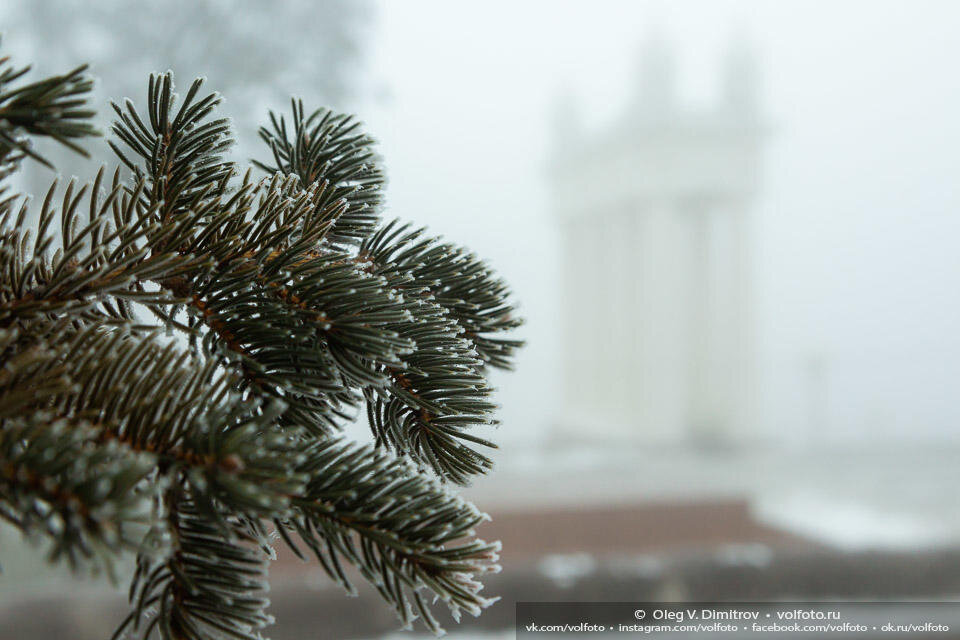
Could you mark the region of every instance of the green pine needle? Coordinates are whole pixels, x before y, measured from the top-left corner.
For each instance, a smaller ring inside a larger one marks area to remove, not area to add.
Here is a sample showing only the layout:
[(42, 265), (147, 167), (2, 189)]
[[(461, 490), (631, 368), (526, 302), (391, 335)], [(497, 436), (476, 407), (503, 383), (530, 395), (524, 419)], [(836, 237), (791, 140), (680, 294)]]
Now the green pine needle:
[[(478, 614), (493, 601), (480, 595), (482, 576), (497, 570), (498, 543), (486, 543), (473, 532), (487, 517), (449, 489), (491, 469), (485, 450), (496, 446), (473, 433), (476, 426), (495, 423), (488, 368), (510, 368), (521, 342), (504, 336), (520, 325), (508, 288), (484, 262), (465, 250), (395, 222), (379, 225), (384, 177), (372, 140), (351, 117), (293, 104), (292, 119), (270, 114), (271, 128), (260, 130), (273, 159), (253, 164), (268, 173), (258, 180), (223, 158), (234, 142), (228, 119), (217, 116), (218, 94), (203, 95), (199, 79), (179, 98), (170, 72), (149, 78), (145, 109), (115, 104), (112, 147), (132, 178), (102, 168), (91, 184), (52, 185), (33, 217), (25, 199), (0, 191), (0, 516), (45, 545), (51, 561), (110, 573), (123, 552), (137, 555), (129, 615), (116, 632), (144, 638), (257, 638), (270, 623), (265, 577), (275, 533), (303, 559), (311, 555), (332, 579), (352, 591), (344, 565), (351, 564), (396, 611), (402, 624), (441, 630), (429, 593), (457, 619), (461, 611)], [(91, 84), (83, 68), (17, 88), (26, 70), (15, 70), (0, 60), (0, 182), (33, 157), (30, 137), (48, 136), (82, 153), (74, 140), (94, 133), (84, 106)], [(340, 432), (365, 406), (376, 446), (354, 444)]]

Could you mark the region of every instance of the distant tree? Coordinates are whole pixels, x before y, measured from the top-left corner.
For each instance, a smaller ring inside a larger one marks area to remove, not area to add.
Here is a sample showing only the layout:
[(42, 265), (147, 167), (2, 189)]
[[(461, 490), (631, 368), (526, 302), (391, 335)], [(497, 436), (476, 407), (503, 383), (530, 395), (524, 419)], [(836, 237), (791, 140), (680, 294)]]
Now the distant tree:
[[(140, 79), (154, 72), (173, 71), (181, 77), (203, 77), (230, 98), (237, 131), (256, 131), (265, 107), (287, 102), (290, 87), (296, 87), (307, 104), (323, 104), (340, 109), (351, 108), (361, 88), (363, 54), (374, 9), (368, 0), (285, 0), (281, 6), (256, 0), (170, 0), (132, 3), (125, 0), (32, 0), (6, 4), (2, 10), (5, 28), (22, 37), (29, 34), (31, 55), (42, 62), (44, 71), (68, 68), (78, 60), (88, 61), (100, 84), (92, 105), (104, 117), (109, 118), (109, 104), (96, 101), (134, 96), (142, 91)], [(48, 144), (44, 151), (66, 175), (87, 173), (88, 165)], [(40, 191), (46, 176), (27, 167), (29, 187)], [(235, 150), (239, 157), (249, 157), (253, 149), (242, 146)]]
[[(303, 559), (311, 554), (334, 580), (351, 589), (343, 564), (349, 563), (393, 605), (405, 625), (418, 618), (432, 631), (440, 628), (431, 611), (434, 595), (457, 617), (462, 610), (477, 614), (492, 601), (480, 595), (480, 577), (497, 569), (498, 545), (476, 538), (474, 529), (486, 516), (449, 489), (491, 468), (482, 448), (494, 446), (471, 432), (476, 425), (492, 423), (488, 367), (508, 368), (520, 343), (503, 335), (518, 325), (506, 285), (472, 253), (399, 223), (380, 224), (382, 174), (369, 137), (348, 117), (324, 109), (308, 112), (295, 100), (291, 119), (270, 113), (270, 126), (259, 131), (270, 152), (257, 166), (267, 174), (260, 180), (223, 158), (233, 141), (229, 121), (214, 114), (221, 98), (202, 94), (198, 79), (181, 98), (174, 94), (172, 74), (150, 76), (145, 108), (116, 103), (111, 146), (132, 177), (101, 169), (92, 184), (50, 188), (30, 226), (27, 203), (4, 185), (0, 209), (0, 517), (47, 546), (52, 561), (107, 571), (122, 552), (136, 553), (130, 612), (119, 632), (170, 639), (256, 638), (269, 623), (264, 578), (274, 532)], [(92, 82), (83, 68), (29, 85), (6, 62), (0, 69), (0, 174), (5, 182), (29, 156), (41, 161), (30, 139), (46, 136), (83, 153), (78, 141), (95, 133), (86, 101)], [(364, 405), (376, 444), (363, 446), (344, 437), (340, 428)], [(253, 45), (237, 55), (257, 60)], [(183, 344), (163, 334), (185, 335)]]

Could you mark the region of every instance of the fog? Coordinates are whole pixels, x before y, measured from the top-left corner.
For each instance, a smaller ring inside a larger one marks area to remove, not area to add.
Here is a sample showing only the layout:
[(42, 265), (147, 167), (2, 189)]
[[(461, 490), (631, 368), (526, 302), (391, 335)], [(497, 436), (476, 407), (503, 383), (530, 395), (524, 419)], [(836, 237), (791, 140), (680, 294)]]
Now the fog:
[(551, 141), (553, 108), (559, 95), (574, 95), (589, 126), (600, 127), (618, 115), (636, 88), (642, 39), (653, 31), (669, 41), (677, 54), (682, 97), (695, 104), (709, 101), (716, 90), (717, 62), (730, 40), (745, 39), (755, 50), (763, 81), (761, 100), (770, 128), (756, 217), (754, 271), (757, 333), (765, 429), (789, 441), (805, 441), (810, 431), (809, 362), (822, 361), (828, 386), (822, 436), (955, 439), (958, 411), (950, 392), (960, 371), (957, 297), (952, 291), (960, 266), (955, 249), (960, 193), (953, 180), (959, 131), (960, 79), (952, 71), (960, 11), (952, 4), (762, 2), (592, 3), (589, 12), (582, 3), (527, 3), (464, 5), (409, 3), (382, 6), (371, 70), (389, 87), (386, 99), (365, 117), (381, 139), (390, 170), (390, 210), (425, 222), (454, 239), (468, 241), (512, 281), (527, 314), (529, 344), (515, 372), (501, 382), (505, 424), (500, 439), (541, 435), (555, 413), (560, 348), (554, 304), (560, 255), (544, 175)]
[[(491, 477), (478, 480), (466, 494), (492, 513), (505, 547), (504, 601), (595, 597), (610, 554), (626, 554), (657, 575), (681, 575), (674, 558), (699, 558), (709, 567), (737, 562), (775, 572), (768, 598), (824, 595), (799, 586), (777, 560), (781, 552), (849, 562), (848, 582), (828, 584), (830, 594), (868, 599), (899, 578), (894, 568), (875, 580), (858, 573), (860, 564), (884, 568), (902, 561), (930, 573), (960, 544), (957, 453), (960, 449), (960, 295), (960, 181), (960, 73), (960, 5), (951, 2), (545, 1), (461, 3), (377, 1), (345, 22), (353, 36), (322, 56), (340, 85), (300, 84), (284, 57), (268, 56), (245, 76), (242, 64), (222, 77), (239, 87), (225, 108), (247, 101), (238, 120), (238, 160), (259, 152), (251, 111), (287, 108), (277, 96), (289, 92), (354, 110), (378, 139), (389, 179), (385, 216), (410, 220), (476, 251), (510, 282), (527, 323), (518, 334), (527, 341), (513, 372), (493, 374), (502, 425), (487, 434), (499, 444)], [(310, 42), (345, 27), (308, 18), (282, 23), (303, 32), (281, 36), (305, 44), (295, 69), (312, 69)], [(250, 17), (209, 2), (228, 16), (214, 28), (250, 48), (279, 35), (251, 29)], [(43, 34), (14, 31), (4, 42), (48, 71)], [(723, 163), (704, 152), (719, 108), (722, 137), (748, 132)], [(669, 185), (672, 200), (661, 200), (660, 168), (671, 180), (689, 169), (698, 184), (721, 184), (725, 197)], [(705, 195), (726, 235), (697, 245)], [(726, 582), (714, 592), (670, 584), (655, 593), (682, 599), (739, 593)], [(928, 584), (890, 593), (889, 597), (939, 597), (959, 589)], [(102, 55), (93, 66), (105, 86), (124, 91)], [(141, 64), (175, 66), (176, 61), (147, 44)], [(662, 115), (652, 106), (674, 79), (677, 99)], [(68, 175), (109, 158), (104, 144), (93, 164), (65, 160)], [(97, 57), (98, 30), (72, 50)], [(137, 23), (137, 13), (126, 9), (112, 17), (119, 26)], [(194, 55), (179, 83), (204, 66)], [(692, 272), (711, 246), (706, 276)], [(363, 421), (347, 429), (358, 438), (370, 437)], [(661, 231), (636, 231), (657, 214)], [(621, 537), (595, 537), (614, 521)], [(743, 160), (743, 185), (730, 178)], [(744, 86), (749, 113), (735, 100)], [(603, 161), (619, 157), (616, 176)], [(299, 637), (290, 625), (276, 637)], [(14, 575), (34, 574), (33, 563)]]

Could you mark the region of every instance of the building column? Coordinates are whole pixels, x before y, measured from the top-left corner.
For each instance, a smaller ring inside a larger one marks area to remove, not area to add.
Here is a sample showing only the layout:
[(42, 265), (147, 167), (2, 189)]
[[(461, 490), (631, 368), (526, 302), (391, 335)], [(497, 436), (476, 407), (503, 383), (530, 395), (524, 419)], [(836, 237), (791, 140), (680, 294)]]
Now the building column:
[(687, 266), (691, 250), (686, 230), (686, 221), (678, 202), (670, 197), (653, 201), (642, 217), (640, 251), (637, 275), (639, 293), (635, 315), (639, 341), (637, 407), (641, 422), (639, 438), (647, 442), (678, 444), (683, 441), (684, 408), (686, 395), (684, 387), (689, 307), (689, 270)]
[(704, 444), (741, 444), (749, 432), (753, 414), (749, 400), (752, 387), (751, 312), (750, 287), (749, 230), (747, 213), (740, 202), (706, 204), (695, 213), (694, 234), (696, 250), (695, 263), (695, 303), (693, 335), (694, 350), (690, 375), (691, 393), (690, 430), (694, 441)]

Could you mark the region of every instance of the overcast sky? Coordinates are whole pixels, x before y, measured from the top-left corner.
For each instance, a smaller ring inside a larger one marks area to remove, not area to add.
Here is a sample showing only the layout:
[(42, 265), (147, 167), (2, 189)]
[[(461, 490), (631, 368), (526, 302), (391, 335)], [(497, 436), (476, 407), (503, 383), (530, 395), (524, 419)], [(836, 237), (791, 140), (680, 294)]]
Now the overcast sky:
[[(356, 109), (380, 141), (390, 177), (388, 213), (425, 224), (487, 257), (513, 283), (530, 323), (524, 331), (530, 342), (514, 375), (497, 376), (506, 426), (501, 436), (542, 434), (557, 405), (561, 346), (556, 311), (560, 257), (545, 172), (552, 128), (551, 110), (561, 91), (578, 95), (588, 127), (597, 131), (621, 117), (634, 90), (643, 36), (656, 31), (676, 47), (683, 98), (696, 105), (712, 101), (719, 63), (731, 41), (744, 38), (756, 51), (764, 82), (762, 99), (770, 128), (762, 196), (758, 201), (754, 274), (764, 419), (773, 432), (801, 433), (812, 396), (821, 395), (834, 431), (959, 434), (960, 408), (952, 401), (960, 371), (960, 304), (956, 291), (960, 276), (960, 193), (956, 178), (960, 140), (960, 76), (954, 68), (960, 57), (960, 4), (948, 2), (626, 1), (502, 1), (464, 2), (403, 0), (377, 3), (359, 85), (374, 88)], [(13, 32), (4, 44), (14, 49), (35, 37), (41, 70), (52, 64), (47, 35)], [(308, 43), (325, 37), (321, 11), (286, 36)], [(223, 23), (224, 36), (235, 37), (252, 17), (236, 12), (237, 24)], [(824, 390), (811, 389), (811, 370), (825, 370)], [(132, 8), (115, 19), (119, 27), (142, 16)], [(257, 145), (252, 130), (239, 131), (247, 148)], [(120, 70), (102, 63), (101, 75)], [(257, 26), (266, 41), (274, 35)]]
[(960, 78), (955, 63), (960, 57), (960, 5), (947, 2), (513, 2), (453, 3), (438, 1), (381, 3), (370, 67), (384, 87), (382, 99), (364, 115), (382, 142), (391, 177), (389, 197), (393, 213), (422, 222), (476, 248), (510, 278), (526, 308), (530, 344), (515, 375), (500, 379), (509, 430), (537, 430), (545, 420), (557, 389), (558, 344), (552, 306), (558, 257), (543, 172), (549, 144), (551, 107), (561, 89), (578, 94), (591, 127), (616, 119), (636, 83), (639, 48), (645, 33), (656, 30), (676, 45), (684, 97), (697, 104), (712, 99), (718, 62), (731, 39), (746, 38), (755, 47), (764, 77), (763, 101), (772, 128), (756, 240), (757, 313), (768, 419), (783, 428), (802, 429), (804, 368), (811, 359), (824, 358), (831, 373), (833, 419), (859, 430), (870, 416), (902, 410), (906, 415), (877, 428), (948, 430), (960, 415), (953, 402), (960, 352), (957, 284), (960, 280), (960, 193), (957, 176), (960, 141)]

